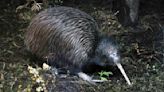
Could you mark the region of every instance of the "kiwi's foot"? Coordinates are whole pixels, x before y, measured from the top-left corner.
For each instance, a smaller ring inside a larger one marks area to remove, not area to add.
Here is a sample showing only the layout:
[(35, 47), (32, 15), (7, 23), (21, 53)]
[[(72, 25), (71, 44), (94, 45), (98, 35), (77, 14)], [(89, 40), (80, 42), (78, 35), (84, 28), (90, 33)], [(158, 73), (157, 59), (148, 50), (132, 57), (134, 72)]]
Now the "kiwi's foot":
[(80, 73), (77, 73), (79, 77), (91, 84), (96, 85), (96, 83), (105, 82), (105, 80), (93, 80), (92, 77), (91, 77), (88, 75), (82, 72), (78, 72)]

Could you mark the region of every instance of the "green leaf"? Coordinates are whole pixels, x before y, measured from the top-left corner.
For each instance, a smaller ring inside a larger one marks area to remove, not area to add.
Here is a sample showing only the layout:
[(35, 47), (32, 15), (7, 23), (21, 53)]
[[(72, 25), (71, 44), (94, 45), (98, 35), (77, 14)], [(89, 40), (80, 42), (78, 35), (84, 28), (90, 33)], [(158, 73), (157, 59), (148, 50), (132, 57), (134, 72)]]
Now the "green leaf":
[(112, 75), (114, 74), (111, 72), (103, 72), (103, 75), (107, 76)]
[(107, 78), (103, 77), (99, 77), (101, 78), (101, 80), (107, 81)]
[(113, 73), (111, 72), (102, 71), (98, 73), (100, 74), (98, 75), (102, 76), (106, 76), (113, 75)]

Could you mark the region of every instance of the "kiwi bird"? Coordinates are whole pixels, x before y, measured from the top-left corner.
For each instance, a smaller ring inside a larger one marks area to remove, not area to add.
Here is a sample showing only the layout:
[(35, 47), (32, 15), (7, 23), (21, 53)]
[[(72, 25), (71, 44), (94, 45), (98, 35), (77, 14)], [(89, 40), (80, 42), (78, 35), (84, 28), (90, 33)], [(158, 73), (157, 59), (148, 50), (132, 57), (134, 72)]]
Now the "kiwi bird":
[[(131, 84), (119, 61), (120, 61), (120, 56), (119, 56), (117, 47), (109, 37), (104, 36), (100, 35), (98, 26), (96, 22), (91, 16), (84, 12), (80, 10), (74, 8), (61, 6), (57, 6), (57, 7), (50, 8), (43, 11), (37, 14), (32, 20), (27, 28), (27, 30), (25, 34), (25, 44), (27, 48), (30, 52), (34, 54), (38, 57), (44, 59), (46, 58), (48, 62), (50, 62), (51, 65), (56, 68), (63, 68), (68, 70), (72, 73), (77, 75), (84, 80), (94, 84), (98, 80), (93, 80), (90, 76), (83, 72), (82, 68), (85, 69), (85, 66), (91, 64), (89, 63), (94, 63), (100, 65), (105, 65), (106, 63), (110, 63), (112, 62), (118, 66), (125, 78), (129, 85), (131, 85)], [(101, 57), (103, 57), (107, 58), (108, 62), (101, 61)]]

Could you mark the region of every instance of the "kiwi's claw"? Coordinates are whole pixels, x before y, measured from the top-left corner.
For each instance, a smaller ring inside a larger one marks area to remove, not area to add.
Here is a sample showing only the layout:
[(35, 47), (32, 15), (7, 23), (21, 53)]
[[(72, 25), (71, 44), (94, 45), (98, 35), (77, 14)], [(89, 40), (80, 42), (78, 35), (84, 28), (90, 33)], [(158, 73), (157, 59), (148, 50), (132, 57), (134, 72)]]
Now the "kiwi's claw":
[(92, 80), (93, 82), (98, 83), (105, 82), (107, 80)]
[(78, 72), (80, 73), (77, 73), (79, 77), (88, 82), (91, 84), (96, 85), (96, 82), (93, 80), (91, 79), (93, 78), (88, 75), (82, 72)]

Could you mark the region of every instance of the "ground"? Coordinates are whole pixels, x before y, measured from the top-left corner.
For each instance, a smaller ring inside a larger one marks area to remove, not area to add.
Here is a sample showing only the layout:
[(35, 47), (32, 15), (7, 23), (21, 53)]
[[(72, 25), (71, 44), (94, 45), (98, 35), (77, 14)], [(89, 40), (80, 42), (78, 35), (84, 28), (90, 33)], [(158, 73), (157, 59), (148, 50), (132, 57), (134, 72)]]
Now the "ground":
[[(97, 84), (96, 86), (87, 84), (75, 76), (69, 76), (60, 78), (53, 76), (49, 70), (45, 70), (31, 59), (32, 56), (26, 51), (23, 41), (24, 37), (24, 33), (27, 26), (31, 19), (33, 12), (15, 12), (16, 7), (20, 5), (19, 3), (15, 4), (16, 1), (9, 2), (1, 1), (2, 4), (0, 12), (1, 13), (0, 18), (0, 92), (33, 92), (42, 90), (47, 91), (56, 91), (60, 92), (66, 90), (69, 92), (75, 91), (73, 92), (163, 92), (164, 88), (164, 71), (163, 51), (164, 19), (162, 10), (155, 9), (155, 4), (153, 7), (149, 7), (152, 3), (144, 3), (140, 5), (145, 5), (144, 9), (140, 9), (139, 18), (139, 24), (136, 28), (128, 27), (124, 27), (118, 22), (117, 18), (111, 10), (108, 10), (101, 7), (96, 7), (91, 4), (75, 4), (77, 5), (70, 4), (67, 6), (77, 7), (85, 11), (94, 17), (101, 27), (101, 31), (115, 37), (119, 44), (121, 51), (122, 63), (128, 76), (133, 84), (132, 86), (128, 86), (125, 80), (122, 75), (113, 71), (114, 75), (107, 77), (109, 81), (102, 83)], [(133, 31), (137, 29), (141, 31)]]

